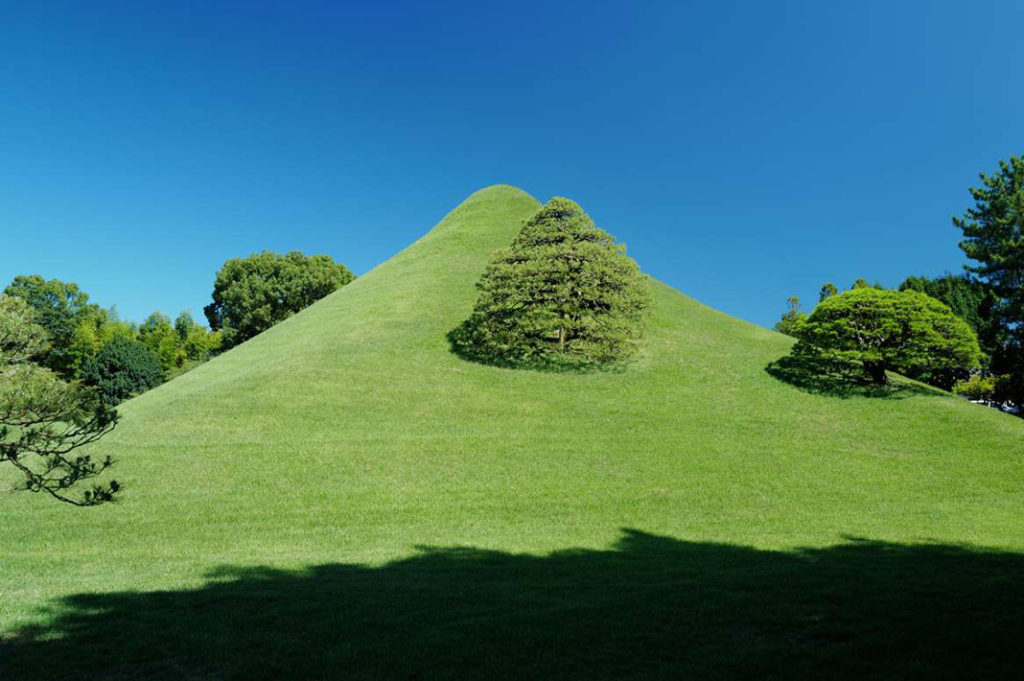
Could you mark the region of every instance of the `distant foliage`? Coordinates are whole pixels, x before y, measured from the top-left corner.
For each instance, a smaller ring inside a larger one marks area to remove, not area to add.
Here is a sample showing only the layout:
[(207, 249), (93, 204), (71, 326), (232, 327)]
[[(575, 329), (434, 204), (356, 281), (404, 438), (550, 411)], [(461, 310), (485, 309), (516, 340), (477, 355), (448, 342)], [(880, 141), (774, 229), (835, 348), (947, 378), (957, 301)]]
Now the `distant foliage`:
[(211, 331), (195, 321), (190, 312), (184, 311), (176, 318), (174, 327), (178, 337), (178, 343), (179, 352), (176, 357), (176, 364), (179, 368), (204, 361), (220, 350), (222, 340), (220, 331)]
[(966, 370), (978, 366), (980, 352), (975, 334), (968, 325), (941, 302), (919, 292), (880, 290), (868, 287), (856, 287), (849, 291), (829, 298), (819, 304), (799, 330), (799, 341), (794, 349), (794, 355), (818, 360), (824, 363), (855, 363), (861, 365), (872, 382), (879, 385), (887, 383), (886, 370), (894, 370), (906, 373), (945, 370)]
[(959, 245), (966, 256), (978, 264), (966, 267), (990, 287), (996, 299), (994, 322), (997, 347), (993, 351), (991, 369), (994, 373), (1011, 375), (1010, 399), (1019, 405), (1024, 403), (1024, 236), (1024, 157), (1011, 156), (1009, 161), (1000, 161), (998, 171), (990, 175), (980, 174), (982, 186), (969, 189), (975, 204), (953, 222), (962, 232), (963, 238)]
[(510, 247), (494, 253), (478, 285), (480, 296), (469, 319), (449, 335), (455, 351), (473, 360), (506, 365), (558, 369), (580, 369), (616, 362), (636, 352), (651, 301), (647, 281), (634, 262), (610, 234), (596, 227), (590, 217), (576, 203), (564, 198), (554, 198), (526, 222)]
[(997, 382), (997, 377), (993, 376), (983, 376), (979, 374), (974, 374), (969, 379), (960, 381), (954, 385), (953, 392), (973, 400), (981, 400), (990, 401), (995, 398)]
[(822, 302), (833, 296), (838, 295), (837, 287), (832, 282), (826, 282), (821, 288), (819, 294), (819, 302)]
[(116, 337), (103, 346), (94, 358), (90, 359), (83, 368), (82, 377), (85, 384), (95, 387), (99, 392), (105, 404), (113, 405), (156, 386), (164, 381), (165, 373), (159, 356), (143, 342), (123, 337)]
[(0, 294), (0, 463), (9, 464), (20, 472), (22, 479), (19, 489), (50, 494), (54, 498), (76, 505), (94, 505), (112, 500), (119, 489), (116, 481), (94, 485), (79, 496), (71, 496), (72, 488), (81, 482), (99, 475), (112, 465), (111, 459), (74, 453), (81, 447), (95, 442), (115, 426), (117, 413), (103, 405), (94, 393), (76, 384), (65, 382), (50, 369), (35, 364), (32, 360), (43, 353), (47, 344), (47, 330), (36, 323), (37, 311), (24, 299)]
[(807, 320), (807, 315), (801, 311), (800, 299), (794, 296), (787, 300), (789, 308), (782, 316), (779, 322), (774, 327), (776, 331), (791, 336), (796, 337), (800, 327)]
[(102, 317), (102, 312), (97, 305), (89, 303), (89, 296), (75, 284), (54, 279), (46, 280), (41, 275), (19, 275), (3, 290), (6, 295), (24, 299), (35, 312), (37, 323), (47, 331), (49, 343), (39, 354), (39, 362), (67, 379), (73, 378), (81, 364), (83, 357), (76, 351), (75, 339), (76, 333), (81, 325), (96, 324)]
[(229, 348), (251, 338), (352, 281), (355, 277), (345, 266), (324, 255), (307, 256), (296, 250), (283, 255), (265, 251), (245, 258), (228, 260), (217, 273), (212, 296), (214, 301), (204, 309), (212, 330), (222, 330), (224, 348)]

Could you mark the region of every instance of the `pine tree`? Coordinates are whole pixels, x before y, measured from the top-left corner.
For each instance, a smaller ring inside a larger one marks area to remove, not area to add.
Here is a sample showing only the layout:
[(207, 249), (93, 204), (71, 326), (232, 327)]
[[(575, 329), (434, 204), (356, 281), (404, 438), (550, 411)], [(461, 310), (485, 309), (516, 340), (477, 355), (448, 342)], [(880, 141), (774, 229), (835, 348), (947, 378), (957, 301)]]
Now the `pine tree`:
[(454, 349), (467, 358), (496, 364), (542, 368), (586, 368), (622, 360), (637, 350), (650, 300), (647, 282), (634, 261), (610, 234), (596, 227), (590, 217), (574, 201), (556, 197), (527, 221), (509, 248), (495, 251), (478, 285), (480, 296), (469, 319), (450, 334)]

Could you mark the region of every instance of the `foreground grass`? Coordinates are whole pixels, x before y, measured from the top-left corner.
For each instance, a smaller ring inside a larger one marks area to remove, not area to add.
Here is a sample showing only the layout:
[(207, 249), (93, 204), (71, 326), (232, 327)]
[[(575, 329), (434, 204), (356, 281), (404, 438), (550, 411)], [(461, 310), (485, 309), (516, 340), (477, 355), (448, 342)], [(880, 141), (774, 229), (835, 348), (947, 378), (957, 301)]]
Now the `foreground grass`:
[(22, 494), (0, 497), (0, 678), (531, 677), (546, 674), (565, 677), (801, 675), (960, 676), (984, 668), (990, 678), (1019, 668), (1019, 660), (998, 646), (1019, 621), (1021, 589), (1014, 585), (1024, 552), (1024, 425), (1017, 419), (908, 384), (882, 396), (810, 389), (769, 369), (789, 348), (786, 338), (720, 314), (656, 283), (654, 315), (643, 355), (625, 371), (579, 375), (504, 370), (467, 363), (449, 353), (445, 336), (472, 308), (474, 284), (491, 250), (506, 244), (537, 202), (516, 189), (499, 187), (478, 192), (416, 244), (361, 279), (252, 341), (123, 406), (123, 423), (107, 442), (128, 492), (120, 505), (80, 511)]

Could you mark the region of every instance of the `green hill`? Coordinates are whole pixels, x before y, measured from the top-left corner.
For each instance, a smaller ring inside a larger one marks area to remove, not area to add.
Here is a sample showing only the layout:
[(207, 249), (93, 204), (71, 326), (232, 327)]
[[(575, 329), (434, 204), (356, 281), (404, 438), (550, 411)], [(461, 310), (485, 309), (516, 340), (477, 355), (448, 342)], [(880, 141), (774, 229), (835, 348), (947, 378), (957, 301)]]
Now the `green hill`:
[(451, 354), (444, 335), (468, 314), (489, 252), (506, 244), (539, 203), (518, 189), (498, 185), (473, 194), (420, 240), (358, 280), (245, 344), (122, 407), (122, 424), (103, 444), (119, 460), (115, 475), (127, 488), (122, 503), (82, 511), (25, 493), (0, 496), (0, 678), (605, 678), (778, 676), (797, 677), (1007, 675), (1023, 662), (1014, 630), (1024, 627), (1024, 518), (1024, 422), (908, 382), (881, 397), (775, 376), (765, 368), (788, 351), (790, 339), (707, 308), (663, 284), (654, 284), (654, 311), (641, 356), (624, 371), (580, 375), (508, 370), (469, 363)]

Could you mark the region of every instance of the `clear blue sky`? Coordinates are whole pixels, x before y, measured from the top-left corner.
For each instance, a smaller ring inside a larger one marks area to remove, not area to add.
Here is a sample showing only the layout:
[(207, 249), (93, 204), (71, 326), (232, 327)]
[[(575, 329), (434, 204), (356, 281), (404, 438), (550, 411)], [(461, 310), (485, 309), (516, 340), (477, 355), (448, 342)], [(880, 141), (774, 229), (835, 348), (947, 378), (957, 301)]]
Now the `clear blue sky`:
[(408, 3), (149, 1), (0, 2), (0, 286), (21, 272), (76, 281), (99, 303), (137, 321), (156, 308), (169, 314), (208, 303), (214, 272), (225, 259), (264, 249), (330, 254), (360, 274), (407, 246), (473, 190), (495, 183), (514, 183), (542, 200), (557, 194), (572, 197), (626, 244), (643, 269), (717, 309), (770, 326), (794, 293), (810, 303), (826, 279), (845, 287), (860, 276), (894, 286), (906, 275), (959, 271), (963, 263), (950, 217), (968, 206), (968, 186), (1000, 159), (1024, 151), (1024, 94), (1020, 42), (1024, 3), (972, 1), (565, 3)]

